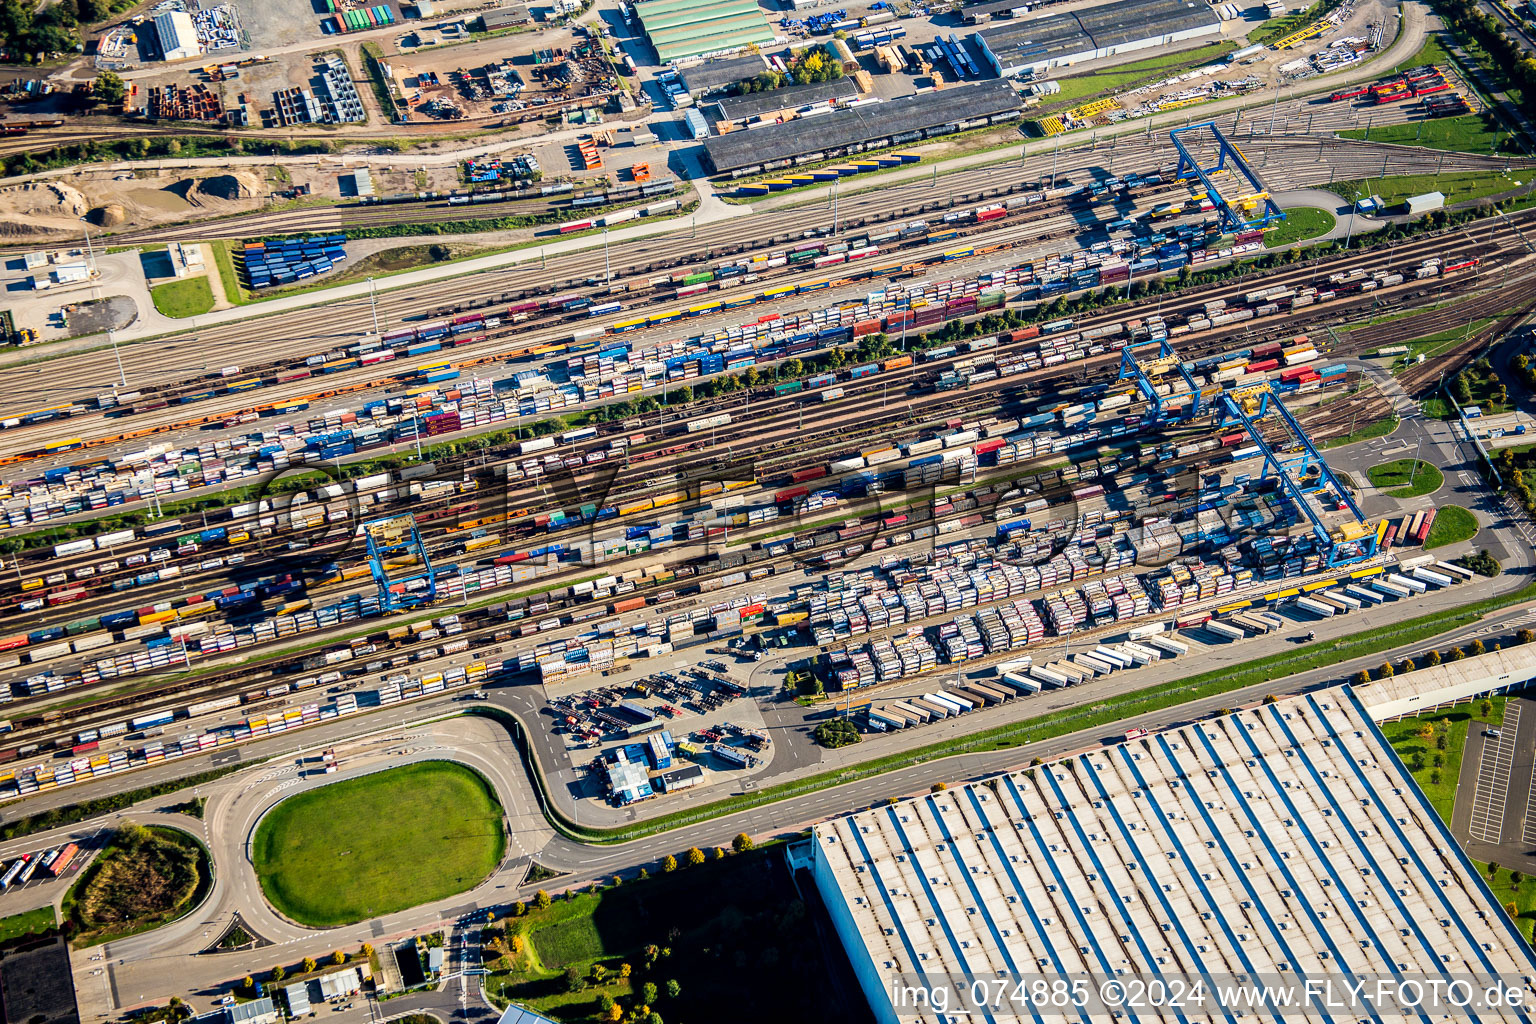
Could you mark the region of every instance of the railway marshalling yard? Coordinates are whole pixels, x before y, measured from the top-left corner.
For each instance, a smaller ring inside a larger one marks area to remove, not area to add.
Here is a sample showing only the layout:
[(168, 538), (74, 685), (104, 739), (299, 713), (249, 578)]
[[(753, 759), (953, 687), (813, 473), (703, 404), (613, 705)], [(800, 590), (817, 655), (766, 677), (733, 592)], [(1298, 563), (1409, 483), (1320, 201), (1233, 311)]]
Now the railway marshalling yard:
[[(1208, 184), (1184, 177), (1166, 125), (890, 166), (875, 176), (726, 204), (738, 186), (674, 161), (663, 191), (575, 207), (557, 195), (526, 202), (562, 220), (501, 235), (478, 260), (218, 309), (188, 328), (146, 309), (125, 330), (0, 354), (0, 437), (7, 557), (0, 579), (1, 918), (59, 904), (124, 822), (180, 828), (206, 843), (214, 871), (179, 920), (68, 955), (81, 1018), (114, 1018), (179, 995), (204, 1010), (279, 963), (444, 932), (449, 983), (403, 1008), (481, 1014), (480, 925), (535, 895), (638, 880), (686, 854), (781, 839), (835, 842), (856, 809), (907, 854), (854, 857), (879, 872), (933, 852), (906, 832), (913, 816), (945, 820), (932, 788), (1105, 755), (1172, 757), (1184, 738), (1356, 696), (1380, 719), (1519, 688), (1533, 544), (1505, 465), (1480, 463), (1478, 416), (1457, 416), (1460, 373), (1489, 424), (1524, 421), (1536, 214), (1453, 205), (1454, 216), (1355, 215), (1329, 185), (1454, 179), (1524, 196), (1530, 160), (1339, 138), (1368, 107), (1321, 101), (1307, 83), (1185, 138), (1238, 149)], [(280, 832), (342, 791), (387, 820), (366, 792), (443, 762), (468, 766), (484, 786), (444, 836), (419, 827), (395, 850), (387, 822), (337, 824), (344, 850)], [(459, 206), (443, 199), (136, 227), (109, 243), (129, 247), (453, 219)], [(1293, 213), (1325, 207), (1340, 245), (1292, 251), (1252, 219), (1266, 196)], [(569, 963), (533, 930), (537, 967), (516, 959), (488, 991), (499, 1002)], [(1495, 783), (1476, 782), (1480, 842), (1515, 836), (1520, 812), (1490, 824)], [(1257, 203), (1226, 216), (1209, 193), (1243, 195), (1236, 155), (1262, 179)], [(791, 841), (787, 861), (829, 896), (832, 870)], [(1408, 485), (1373, 486), (1373, 468), (1419, 459)], [(283, 857), (325, 857), (325, 885), (309, 884)], [(1402, 105), (1370, 108), (1369, 124), (1412, 123)], [(936, 938), (942, 960), (965, 963), (954, 935)], [(980, 808), (1014, 783), (964, 790)], [(1467, 898), (1502, 914), (1471, 872)], [(380, 994), (401, 979), (369, 960)], [(1055, 891), (1013, 878), (1026, 901)], [(828, 919), (858, 964), (847, 921)], [(1475, 738), (1467, 762), (1502, 754)]]

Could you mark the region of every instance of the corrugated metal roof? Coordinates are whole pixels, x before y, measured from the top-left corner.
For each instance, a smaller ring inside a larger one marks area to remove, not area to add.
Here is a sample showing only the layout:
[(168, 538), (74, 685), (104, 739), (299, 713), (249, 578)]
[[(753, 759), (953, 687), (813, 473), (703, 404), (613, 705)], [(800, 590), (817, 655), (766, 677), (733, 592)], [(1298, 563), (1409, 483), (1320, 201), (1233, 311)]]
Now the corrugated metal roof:
[(636, 14), (662, 62), (772, 42), (776, 35), (755, 0), (647, 0), (635, 6)]
[(851, 78), (844, 77), (834, 81), (782, 88), (770, 91), (720, 99), (714, 102), (719, 111), (719, 120), (738, 121), (785, 109), (797, 109), (804, 106), (833, 99), (853, 99), (859, 94)]

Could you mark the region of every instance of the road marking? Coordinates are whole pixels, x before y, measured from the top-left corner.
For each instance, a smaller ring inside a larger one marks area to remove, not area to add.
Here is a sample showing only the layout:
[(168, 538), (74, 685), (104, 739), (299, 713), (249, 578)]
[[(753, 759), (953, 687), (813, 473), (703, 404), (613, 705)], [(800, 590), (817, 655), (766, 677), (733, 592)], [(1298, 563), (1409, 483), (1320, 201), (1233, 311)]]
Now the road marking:
[(1512, 703), (1506, 705), (1499, 736), (1492, 744), (1485, 740), (1478, 770), (1469, 833), (1472, 838), (1497, 845), (1501, 842), (1505, 813), (1505, 805), (1516, 736), (1520, 715), (1520, 705)]

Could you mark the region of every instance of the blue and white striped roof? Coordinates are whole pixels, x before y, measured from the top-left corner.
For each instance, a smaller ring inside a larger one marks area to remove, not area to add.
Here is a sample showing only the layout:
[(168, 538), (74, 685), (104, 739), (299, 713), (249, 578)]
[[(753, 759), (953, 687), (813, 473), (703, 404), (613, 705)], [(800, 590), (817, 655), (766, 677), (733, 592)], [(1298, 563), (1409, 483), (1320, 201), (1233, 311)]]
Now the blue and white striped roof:
[(854, 814), (814, 828), (815, 875), (842, 926), (844, 942), (881, 1020), (893, 1019), (871, 979), (900, 973), (1233, 974), (1393, 972), (1536, 976), (1536, 960), (1348, 687), (1312, 694), (1171, 730), (994, 779)]

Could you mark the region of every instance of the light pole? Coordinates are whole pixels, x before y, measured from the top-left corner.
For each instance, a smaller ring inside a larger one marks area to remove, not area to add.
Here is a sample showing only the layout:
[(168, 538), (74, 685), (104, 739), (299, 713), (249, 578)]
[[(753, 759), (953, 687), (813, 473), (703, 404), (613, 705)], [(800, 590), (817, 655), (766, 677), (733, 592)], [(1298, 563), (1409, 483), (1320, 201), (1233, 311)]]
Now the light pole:
[(608, 244), (609, 232), (606, 226), (603, 229), (604, 265), (605, 263), (605, 284), (611, 285), (611, 269), (609, 259), (609, 249)]
[(113, 329), (109, 326), (107, 330), (108, 337), (119, 372), (120, 386), (125, 389), (127, 388), (126, 375), (121, 359), (119, 349), (115, 340)]
[(370, 298), (370, 304), (372, 316), (373, 330), (375, 337), (381, 334), (378, 320), (376, 302), (376, 292), (375, 279), (371, 276), (366, 279), (369, 286)]

